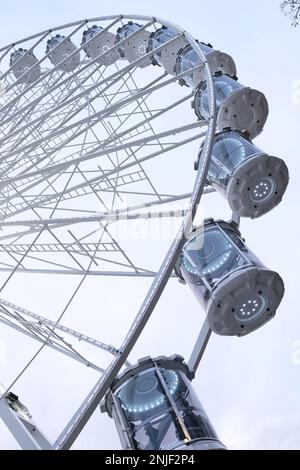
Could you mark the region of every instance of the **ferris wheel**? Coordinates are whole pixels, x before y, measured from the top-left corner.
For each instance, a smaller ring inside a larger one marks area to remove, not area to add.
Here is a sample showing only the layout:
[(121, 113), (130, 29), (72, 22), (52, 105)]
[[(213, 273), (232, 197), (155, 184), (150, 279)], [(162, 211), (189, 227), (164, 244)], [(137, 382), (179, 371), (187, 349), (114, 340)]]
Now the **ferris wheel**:
[[(13, 381), (2, 389), (0, 416), (24, 449), (69, 449), (97, 407), (114, 418), (124, 449), (215, 449), (224, 448), (192, 389), (191, 383), (211, 334), (244, 336), (264, 325), (274, 316), (285, 291), (281, 276), (265, 266), (246, 245), (239, 230), (240, 217), (256, 218), (262, 216), (280, 203), (288, 183), (288, 170), (284, 161), (258, 148), (252, 141), (262, 131), (268, 115), (268, 104), (264, 94), (238, 82), (235, 62), (231, 56), (195, 39), (180, 27), (155, 17), (117, 15), (85, 20), (52, 28), (1, 48), (0, 167), (0, 274), (4, 277), (0, 289), (0, 323), (40, 343), (34, 355)], [(44, 348), (53, 349), (95, 370), (100, 378), (55, 442), (50, 443), (14, 391), (14, 386)], [(87, 279), (94, 276), (99, 280), (108, 277), (115, 279), (130, 278), (133, 284), (140, 278), (149, 278), (151, 285), (121, 345), (112, 345), (65, 326), (63, 317)], [(142, 359), (135, 365), (127, 362), (170, 277), (189, 285), (207, 314), (189, 361), (177, 355)], [(27, 307), (28, 299), (6, 297), (6, 289), (29, 274), (47, 285), (53, 276), (72, 281), (73, 289), (64, 308), (51, 320)], [(172, 240), (157, 261), (153, 261), (155, 246), (147, 239), (138, 246), (123, 233), (139, 220), (144, 227), (153, 222), (167, 224), (175, 220)], [(202, 197), (216, 191), (225, 198), (232, 211), (232, 221), (207, 220), (197, 228), (193, 223)], [(102, 351), (109, 359), (100, 364), (85, 356), (79, 348), (84, 343)]]

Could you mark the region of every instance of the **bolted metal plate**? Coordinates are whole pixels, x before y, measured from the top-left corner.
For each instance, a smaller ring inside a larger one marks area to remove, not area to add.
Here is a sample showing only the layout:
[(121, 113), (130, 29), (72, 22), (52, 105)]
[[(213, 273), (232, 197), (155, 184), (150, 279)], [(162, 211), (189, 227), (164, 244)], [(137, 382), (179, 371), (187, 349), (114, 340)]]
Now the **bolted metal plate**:
[(168, 74), (170, 74), (175, 75), (175, 68), (177, 56), (178, 52), (187, 45), (188, 45), (188, 43), (185, 38), (181, 37), (178, 37), (174, 42), (169, 45), (164, 47), (161, 51), (161, 63), (162, 65), (165, 69)]
[[(133, 62), (141, 57), (146, 54), (150, 36), (149, 32), (143, 30), (135, 34), (136, 35), (131, 39), (129, 39), (123, 44), (122, 49), (124, 53), (125, 57), (129, 62)], [(151, 64), (151, 60), (152, 59), (148, 58), (139, 63), (139, 67), (145, 67)]]
[(53, 65), (55, 66), (61, 62), (63, 63), (57, 68), (66, 72), (71, 72), (76, 69), (79, 65), (80, 61), (80, 53), (78, 52), (70, 58), (68, 58), (71, 54), (77, 51), (77, 47), (69, 40), (66, 40), (60, 44), (58, 44), (49, 57)]
[[(219, 71), (230, 76), (236, 75), (236, 67), (234, 61), (231, 56), (225, 53), (215, 50), (211, 50), (213, 51), (209, 53), (205, 56), (210, 67), (211, 72), (214, 76), (214, 74)], [(205, 80), (205, 73), (204, 69), (199, 69), (193, 73), (193, 87), (196, 88), (199, 84), (201, 82)]]
[(280, 203), (288, 185), (289, 177), (288, 169), (284, 161), (279, 158), (263, 154), (258, 156), (257, 155), (247, 160), (237, 167), (230, 180), (227, 189), (227, 199), (233, 212), (242, 217), (258, 218), (271, 210)]
[(120, 57), (118, 46), (109, 51), (115, 44), (115, 40), (116, 36), (112, 33), (105, 31), (107, 32), (102, 32), (94, 38), (90, 40), (88, 44), (83, 47), (85, 51), (91, 59), (96, 59), (96, 62), (102, 65), (108, 66), (112, 64), (117, 61)]
[(237, 130), (244, 132), (246, 130), (252, 139), (261, 133), (268, 116), (268, 103), (263, 93), (259, 91), (247, 87), (235, 91), (225, 98), (219, 110), (217, 121), (217, 127), (220, 132), (227, 127)]
[(24, 55), (18, 60), (16, 64), (12, 66), (12, 70), (14, 75), (16, 79), (20, 79), (22, 77), (21, 81), (30, 84), (37, 80), (41, 74), (41, 68), (39, 64), (35, 65), (38, 61), (36, 57), (35, 57), (29, 53), (24, 51)]
[(208, 301), (206, 310), (207, 320), (211, 329), (217, 334), (227, 336), (244, 336), (261, 327), (266, 323), (273, 318), (284, 294), (284, 285), (282, 279), (276, 272), (263, 268), (249, 267), (235, 272), (223, 280), (213, 291)]

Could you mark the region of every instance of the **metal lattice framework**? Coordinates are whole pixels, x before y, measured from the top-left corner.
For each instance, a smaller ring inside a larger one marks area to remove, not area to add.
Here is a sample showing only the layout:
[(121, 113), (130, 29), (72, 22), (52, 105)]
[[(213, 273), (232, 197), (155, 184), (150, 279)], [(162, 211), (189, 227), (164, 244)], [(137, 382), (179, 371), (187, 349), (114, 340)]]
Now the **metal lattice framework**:
[[(182, 29), (159, 18), (121, 15), (86, 20), (53, 28), (0, 49), (1, 73), (0, 144), (0, 272), (7, 273), (0, 290), (2, 296), (7, 284), (23, 274), (60, 275), (81, 276), (67, 306), (54, 322), (13, 304), (4, 298), (0, 298), (0, 322), (40, 342), (41, 346), (21, 375), (44, 346), (55, 349), (100, 372), (100, 379), (52, 447), (43, 436), (33, 435), (31, 417), (22, 415), (22, 404), (10, 396), (10, 391), (16, 381), (4, 390), (0, 404), (2, 417), (23, 448), (46, 448), (65, 449), (70, 447), (107, 391), (124, 364), (152, 313), (169, 279), (192, 224), (202, 195), (213, 191), (206, 181), (216, 124), (215, 97), (212, 76), (203, 52), (196, 41)], [(121, 346), (117, 349), (66, 327), (59, 322), (88, 275), (93, 276), (153, 277), (153, 282)], [(82, 32), (95, 23), (103, 28), (96, 36), (101, 39), (108, 32), (114, 33), (129, 20), (138, 21), (142, 28), (130, 35), (131, 41), (142, 32), (149, 34), (162, 26), (170, 26), (177, 35), (153, 51), (143, 50), (131, 63), (121, 58), (106, 66), (103, 62), (108, 54), (114, 54), (127, 40), (109, 46), (95, 58), (89, 57), (86, 51), (92, 39), (80, 46)], [(182, 219), (179, 230), (158, 270), (141, 262), (119, 237), (118, 226), (136, 221), (167, 220)], [(179, 42), (192, 45), (204, 63), (179, 75), (168, 74), (161, 68), (152, 66), (151, 56)], [(210, 115), (208, 121), (197, 121), (194, 112), (187, 111), (193, 96), (191, 88), (178, 86), (178, 81), (202, 67), (207, 81)], [(200, 143), (204, 145), (193, 190), (179, 187), (173, 174), (172, 166), (180, 153), (191, 152), (196, 159)], [(65, 55), (54, 66), (53, 57), (59, 46), (45, 52), (46, 43), (57, 34), (64, 35), (62, 45), (72, 41), (76, 48), (68, 54), (68, 61), (80, 56), (79, 66), (70, 71), (62, 70), (67, 61)], [(105, 368), (84, 357), (70, 342), (70, 337), (83, 341), (114, 355), (110, 365)], [(16, 77), (16, 64), (9, 63), (9, 57), (18, 47), (33, 54), (37, 62)], [(210, 331), (205, 322), (191, 357), (190, 366), (196, 370), (210, 335)], [(40, 68), (40, 75), (31, 83), (23, 79), (35, 68)], [(158, 173), (159, 164), (164, 168), (162, 175)], [(164, 172), (168, 166), (169, 176)]]

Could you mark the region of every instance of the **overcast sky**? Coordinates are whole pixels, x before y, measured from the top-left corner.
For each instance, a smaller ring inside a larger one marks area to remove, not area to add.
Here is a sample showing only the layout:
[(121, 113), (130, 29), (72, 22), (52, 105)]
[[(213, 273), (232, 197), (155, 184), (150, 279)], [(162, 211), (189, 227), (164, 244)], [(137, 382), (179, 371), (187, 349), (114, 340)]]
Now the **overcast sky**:
[[(274, 211), (255, 221), (243, 220), (240, 228), (248, 244), (267, 266), (279, 272), (285, 283), (286, 293), (277, 315), (267, 326), (244, 338), (224, 338), (213, 335), (194, 383), (196, 389), (222, 441), (231, 449), (296, 449), (300, 447), (300, 409), (299, 400), (300, 374), (300, 330), (298, 285), (300, 225), (299, 220), (299, 184), (296, 177), (300, 174), (299, 151), (300, 98), (299, 29), (291, 27), (288, 19), (281, 14), (278, 0), (255, 0), (243, 3), (237, 0), (203, 2), (154, 0), (150, 3), (129, 0), (125, 3), (118, 0), (113, 2), (58, 0), (49, 2), (12, 0), (1, 5), (0, 41), (3, 45), (47, 28), (81, 19), (121, 13), (143, 14), (165, 18), (178, 24), (199, 40), (212, 43), (215, 47), (231, 54), (236, 62), (240, 82), (263, 91), (268, 99), (270, 112), (264, 132), (254, 141), (268, 153), (285, 159), (290, 171), (290, 183), (283, 201)], [(35, 420), (51, 440), (55, 439), (97, 379), (97, 374), (55, 353), (45, 352), (13, 389), (30, 409)], [(114, 281), (97, 278), (90, 281), (85, 294), (78, 297), (74, 317), (70, 313), (64, 322), (108, 342), (120, 344), (149, 286), (149, 281), (131, 279)], [(133, 353), (132, 362), (141, 356), (179, 353), (188, 359), (194, 341), (203, 320), (203, 312), (190, 291), (175, 280), (171, 280)], [(7, 286), (3, 297), (43, 315), (55, 318), (68, 296), (71, 280), (51, 279), (50, 288), (37, 292), (33, 276)], [(0, 381), (8, 385), (36, 350), (38, 346), (1, 326), (0, 331)], [(75, 444), (73, 448), (120, 448), (120, 443), (112, 421), (97, 410)], [(217, 193), (205, 199), (203, 209), (204, 215), (227, 219), (230, 214), (226, 203)], [(18, 448), (18, 444), (0, 422), (0, 448)], [(180, 176), (181, 167), (172, 167), (174, 178)]]

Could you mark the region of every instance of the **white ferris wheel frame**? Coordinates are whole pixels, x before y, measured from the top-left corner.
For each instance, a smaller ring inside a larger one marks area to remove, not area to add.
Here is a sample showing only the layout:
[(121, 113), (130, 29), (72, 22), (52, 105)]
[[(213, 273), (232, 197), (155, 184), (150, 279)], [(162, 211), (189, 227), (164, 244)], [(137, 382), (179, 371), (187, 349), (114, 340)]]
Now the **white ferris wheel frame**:
[[(38, 340), (43, 345), (47, 345), (92, 367), (102, 373), (100, 378), (54, 444), (50, 443), (32, 420), (20, 402), (16, 400), (13, 407), (8, 394), (10, 390), (3, 387), (3, 393), (0, 399), (0, 416), (23, 449), (69, 449), (72, 445), (105, 395), (127, 359), (149, 319), (173, 271), (175, 263), (182, 250), (193, 223), (197, 209), (203, 194), (213, 191), (207, 184), (206, 179), (212, 152), (213, 141), (216, 129), (216, 105), (214, 85), (211, 71), (204, 54), (196, 40), (186, 31), (174, 24), (159, 18), (139, 15), (111, 15), (113, 16), (98, 17), (59, 26), (51, 29), (51, 33), (71, 27), (75, 29), (65, 38), (69, 38), (89, 22), (108, 21), (112, 22), (102, 31), (107, 31), (112, 26), (123, 20), (141, 21), (146, 22), (142, 29), (154, 24), (169, 27), (185, 39), (195, 49), (203, 64), (207, 84), (210, 118), (205, 124), (207, 128), (193, 190), (173, 200), (190, 198), (189, 209), (181, 212), (177, 215), (184, 218), (179, 232), (173, 241), (157, 273), (147, 271), (131, 272), (104, 271), (100, 273), (89, 271), (89, 274), (154, 277), (153, 282), (120, 348), (114, 348), (61, 325), (61, 322), (53, 322), (1, 299), (2, 310), (6, 308), (6, 314), (0, 321)], [(95, 365), (84, 360), (58, 336), (61, 330), (74, 337), (82, 339), (113, 354), (113, 359), (107, 370), (101, 370)], [(189, 361), (189, 365), (192, 371), (196, 371), (210, 337), (211, 332), (205, 320)], [(28, 40), (36, 40), (32, 49), (49, 35), (49, 29), (0, 49), (1, 60), (16, 46)], [(101, 222), (106, 221), (111, 217), (137, 217), (137, 212), (132, 215), (119, 211), (116, 213), (104, 213), (85, 217), (87, 221), (92, 218)], [(55, 226), (76, 223), (77, 219), (73, 217), (72, 220), (67, 218), (58, 218), (39, 220), (39, 228), (46, 227), (51, 223)], [(4, 219), (1, 225), (6, 226), (21, 225), (34, 231), (36, 220), (8, 221)], [(35, 169), (28, 175), (31, 178), (48, 176), (46, 170)], [(56, 164), (56, 170), (63, 170), (69, 167), (68, 161)], [(134, 145), (144, 145), (151, 140), (151, 137), (138, 139)], [(172, 83), (185, 76), (186, 72), (178, 76), (171, 77), (167, 82)], [(50, 329), (52, 337), (56, 334), (55, 342), (50, 342), (46, 332)], [(32, 328), (33, 320), (43, 327), (43, 331)], [(13, 323), (17, 316), (21, 316), (22, 325)], [(24, 176), (13, 177), (13, 183), (21, 181)], [(87, 272), (74, 270), (71, 274), (87, 274)], [(173, 133), (185, 131), (184, 127), (172, 130)], [(156, 89), (160, 87), (160, 83), (154, 83), (151, 88)], [(152, 56), (153, 51), (146, 54), (143, 58)], [(24, 133), (27, 127), (32, 126), (32, 122), (24, 126)], [(8, 178), (3, 183), (10, 184), (12, 180)], [(11, 267), (3, 268), (11, 273)], [(141, 97), (148, 91), (139, 92)], [(90, 116), (81, 122), (90, 121)], [(198, 122), (193, 127), (204, 125)], [(172, 197), (161, 202), (172, 201)], [(123, 69), (130, 70), (130, 64)], [(163, 45), (154, 51), (162, 50)], [(42, 63), (47, 55), (38, 62)], [(139, 64), (139, 58), (134, 65)], [(27, 107), (30, 111), (30, 101)], [(162, 132), (162, 137), (168, 134)], [(0, 137), (0, 143), (5, 137)], [(238, 223), (238, 218), (232, 216)], [(9, 71), (1, 77), (3, 79)], [(99, 114), (92, 116), (99, 118)], [(19, 266), (12, 273), (17, 272)], [(41, 270), (49, 273), (53, 271)], [(116, 151), (113, 146), (111, 151)], [(126, 143), (122, 146), (126, 148)]]

